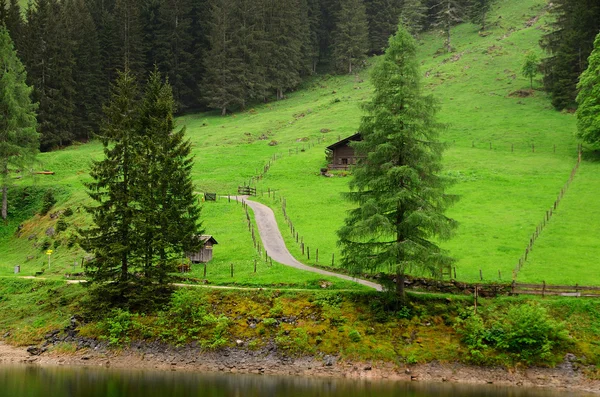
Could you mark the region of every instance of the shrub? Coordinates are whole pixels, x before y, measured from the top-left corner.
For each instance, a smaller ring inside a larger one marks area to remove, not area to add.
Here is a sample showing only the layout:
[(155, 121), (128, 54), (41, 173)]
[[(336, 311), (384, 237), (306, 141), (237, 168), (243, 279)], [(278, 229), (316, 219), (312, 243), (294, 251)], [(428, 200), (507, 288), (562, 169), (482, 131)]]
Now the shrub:
[(48, 189), (44, 194), (43, 198), (42, 199), (42, 206), (40, 211), (40, 215), (45, 216), (56, 203), (57, 202), (54, 196), (53, 191), (52, 189)]
[(69, 217), (73, 215), (73, 210), (69, 207), (67, 208), (66, 208), (63, 214), (65, 217)]
[(348, 336), (351, 341), (355, 343), (356, 343), (360, 342), (362, 338), (361, 337), (360, 333), (356, 330), (353, 330), (349, 332)]
[(566, 344), (568, 338), (568, 334), (563, 323), (558, 322), (551, 318), (546, 309), (536, 304), (512, 305), (505, 313), (496, 313), (488, 315), (487, 319), (479, 315), (473, 314), (457, 321), (457, 328), (464, 344), (469, 348), (470, 360), (479, 364), (491, 363), (490, 358), (486, 356), (486, 350), (494, 349), (498, 352), (507, 354), (514, 362), (524, 362), (528, 364), (551, 360), (555, 351)]
[(68, 229), (68, 224), (65, 220), (61, 219), (60, 218), (56, 224), (56, 233), (59, 233)]
[(40, 247), (42, 251), (45, 251), (49, 249), (51, 245), (51, 243), (50, 239), (47, 238), (42, 242)]

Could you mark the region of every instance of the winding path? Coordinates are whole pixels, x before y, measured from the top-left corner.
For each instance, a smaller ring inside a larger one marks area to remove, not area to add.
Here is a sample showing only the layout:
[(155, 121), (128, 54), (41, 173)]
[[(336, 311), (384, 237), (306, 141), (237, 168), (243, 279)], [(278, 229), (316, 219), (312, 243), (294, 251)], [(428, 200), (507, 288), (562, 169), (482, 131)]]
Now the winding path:
[(267, 253), (273, 260), (280, 263), (294, 268), (319, 274), (338, 278), (358, 283), (367, 287), (382, 291), (382, 285), (372, 282), (308, 266), (298, 261), (291, 255), (286, 246), (276, 221), (273, 211), (265, 205), (247, 199), (248, 196), (235, 196), (234, 199), (244, 202), (253, 210), (260, 237)]

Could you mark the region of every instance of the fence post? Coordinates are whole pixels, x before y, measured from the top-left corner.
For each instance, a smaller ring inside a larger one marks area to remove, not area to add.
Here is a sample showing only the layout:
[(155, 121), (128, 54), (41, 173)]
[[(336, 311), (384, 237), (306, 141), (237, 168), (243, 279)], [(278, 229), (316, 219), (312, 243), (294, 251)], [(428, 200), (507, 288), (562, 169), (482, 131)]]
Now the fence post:
[(333, 253), (332, 253), (332, 268), (334, 265), (335, 254)]
[(257, 261), (258, 260), (254, 259), (254, 273), (258, 272), (257, 271)]
[(233, 263), (230, 264), (231, 266), (230, 265), (231, 269), (231, 277), (235, 276), (234, 275), (234, 265)]
[(315, 263), (318, 263), (318, 248), (316, 249), (315, 258)]
[(310, 260), (310, 250), (309, 246), (306, 247), (307, 251), (307, 259)]
[(545, 279), (544, 281), (543, 279), (542, 292), (542, 297), (545, 297), (546, 285)]
[(457, 276), (456, 275), (456, 267), (455, 266), (453, 267), (454, 273), (454, 278), (456, 281)]
[(207, 270), (207, 265), (208, 264), (204, 263), (204, 278), (206, 278)]
[(480, 276), (480, 280), (483, 281), (482, 271), (483, 270), (479, 269)]
[(301, 243), (301, 247), (302, 255), (304, 255), (304, 243)]

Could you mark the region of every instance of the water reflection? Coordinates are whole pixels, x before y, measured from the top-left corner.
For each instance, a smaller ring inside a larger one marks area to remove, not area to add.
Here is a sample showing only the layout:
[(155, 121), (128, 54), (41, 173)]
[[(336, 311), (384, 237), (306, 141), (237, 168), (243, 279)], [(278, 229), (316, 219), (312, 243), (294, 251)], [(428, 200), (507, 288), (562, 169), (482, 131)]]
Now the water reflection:
[(0, 367), (0, 397), (143, 397), (191, 397), (195, 396), (208, 397), (267, 397), (274, 396), (297, 397), (469, 397), (581, 397), (588, 395), (535, 389), (509, 388), (490, 386), (471, 386), (448, 384), (410, 382), (363, 381), (248, 375), (234, 375), (144, 371), (124, 371), (88, 368), (39, 367), (33, 366), (19, 366), (15, 367)]

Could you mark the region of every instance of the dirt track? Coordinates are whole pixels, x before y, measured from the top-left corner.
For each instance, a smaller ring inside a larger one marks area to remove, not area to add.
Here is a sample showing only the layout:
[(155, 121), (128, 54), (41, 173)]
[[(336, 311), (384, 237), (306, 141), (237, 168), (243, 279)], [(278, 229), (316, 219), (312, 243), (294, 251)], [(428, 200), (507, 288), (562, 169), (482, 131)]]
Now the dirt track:
[(268, 207), (260, 203), (248, 200), (246, 196), (236, 196), (235, 199), (246, 203), (253, 210), (260, 237), (267, 253), (273, 260), (282, 264), (298, 269), (338, 278), (355, 282), (380, 291), (382, 290), (382, 286), (376, 283), (308, 266), (298, 261), (291, 255), (286, 246), (276, 221), (273, 211)]

